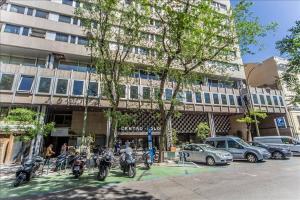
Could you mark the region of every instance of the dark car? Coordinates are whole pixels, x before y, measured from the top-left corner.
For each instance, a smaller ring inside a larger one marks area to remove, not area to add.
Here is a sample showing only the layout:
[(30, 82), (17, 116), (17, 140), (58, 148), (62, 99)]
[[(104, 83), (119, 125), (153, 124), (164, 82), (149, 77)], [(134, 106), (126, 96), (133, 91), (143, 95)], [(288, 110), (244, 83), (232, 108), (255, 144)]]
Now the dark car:
[(292, 157), (292, 153), (290, 149), (289, 148), (285, 148), (276, 146), (273, 146), (265, 144), (258, 142), (250, 142), (248, 143), (254, 146), (266, 149), (267, 150), (270, 152), (273, 159), (286, 159), (290, 157)]

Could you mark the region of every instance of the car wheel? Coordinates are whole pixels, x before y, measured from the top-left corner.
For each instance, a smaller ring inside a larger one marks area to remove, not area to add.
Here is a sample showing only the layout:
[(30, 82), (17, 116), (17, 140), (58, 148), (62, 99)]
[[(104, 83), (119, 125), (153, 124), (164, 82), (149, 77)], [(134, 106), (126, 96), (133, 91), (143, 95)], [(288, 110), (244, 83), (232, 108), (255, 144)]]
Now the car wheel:
[(252, 163), (256, 163), (257, 161), (257, 156), (251, 153), (250, 153), (246, 155), (246, 160), (247, 158), (248, 162)]
[(273, 152), (272, 156), (274, 159), (278, 159), (279, 160), (284, 159), (284, 156), (281, 152), (277, 151), (275, 152)]
[(215, 165), (215, 161), (214, 158), (209, 156), (209, 157), (206, 158), (206, 164), (210, 166), (214, 166)]

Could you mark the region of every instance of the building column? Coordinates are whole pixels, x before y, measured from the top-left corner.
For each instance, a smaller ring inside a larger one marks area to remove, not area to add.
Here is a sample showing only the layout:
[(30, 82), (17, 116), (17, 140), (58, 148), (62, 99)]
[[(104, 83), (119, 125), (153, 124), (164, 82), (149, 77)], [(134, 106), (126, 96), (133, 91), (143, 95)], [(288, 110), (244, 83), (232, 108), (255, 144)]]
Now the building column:
[(208, 113), (208, 120), (211, 133), (211, 137), (215, 137), (216, 136), (215, 129), (214, 118), (213, 113)]
[(172, 135), (173, 137), (172, 132), (172, 119), (170, 119), (172, 118), (168, 119), (167, 124), (167, 148), (171, 148), (173, 145), (173, 140)]
[(106, 138), (106, 146), (108, 146), (110, 132), (111, 122), (111, 117), (108, 117), (107, 121), (107, 125)]

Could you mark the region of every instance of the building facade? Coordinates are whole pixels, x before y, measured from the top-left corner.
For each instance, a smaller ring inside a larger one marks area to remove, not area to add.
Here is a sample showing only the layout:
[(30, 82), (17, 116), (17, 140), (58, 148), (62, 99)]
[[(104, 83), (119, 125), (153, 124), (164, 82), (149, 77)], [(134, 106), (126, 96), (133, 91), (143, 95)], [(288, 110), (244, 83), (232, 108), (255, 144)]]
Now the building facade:
[[(72, 0), (50, 0), (46, 1), (10, 0), (2, 6), (0, 13), (0, 114), (1, 118), (5, 117), (10, 109), (17, 107), (29, 107), (45, 114), (45, 121), (55, 121), (56, 129), (45, 140), (45, 145), (53, 143), (58, 153), (62, 144), (66, 142), (71, 146), (77, 146), (80, 140), (85, 102), (84, 96), (88, 84), (90, 85), (88, 107), (87, 132), (94, 135), (96, 145), (105, 145), (108, 137), (109, 120), (105, 117), (105, 112), (110, 104), (101, 91), (101, 75), (92, 74), (89, 84), (88, 79), (89, 52), (86, 47), (87, 39), (82, 29), (80, 20), (74, 16), (74, 10), (79, 4)], [(216, 74), (183, 90), (178, 97), (182, 103), (177, 109), (183, 114), (178, 118), (171, 119), (171, 127), (177, 131), (179, 139), (186, 142), (193, 138), (197, 124), (201, 122), (207, 122), (211, 129), (211, 135), (237, 135), (245, 139), (246, 129), (245, 124), (240, 124), (236, 120), (244, 115), (244, 104), (241, 92), (245, 81), (245, 73), (239, 51), (237, 55), (236, 61), (231, 63), (232, 67), (228, 71), (228, 76)], [(134, 122), (118, 129), (119, 138), (123, 140), (134, 140), (138, 147), (146, 144), (146, 138), (147, 128), (152, 127), (154, 131), (154, 144), (157, 145), (160, 127), (156, 115), (158, 106), (154, 99), (155, 93), (160, 84), (156, 74), (149, 72), (138, 66), (146, 55), (142, 46), (136, 48), (130, 55), (131, 62), (138, 64), (136, 71), (132, 76), (123, 78), (123, 95), (120, 102), (120, 110), (134, 117)], [(255, 105), (262, 107), (269, 113), (280, 116), (285, 115), (286, 109), (281, 90), (268, 90), (257, 88), (251, 88), (251, 92), (264, 98), (272, 97), (271, 103), (260, 103)], [(12, 133), (5, 133), (1, 131), (2, 150), (4, 159), (6, 150), (11, 144), (16, 142)], [(229, 1), (218, 0), (212, 5), (221, 11), (229, 8)], [(169, 100), (175, 84), (170, 80), (165, 86), (165, 100)], [(157, 24), (150, 24), (150, 31), (159, 28)], [(156, 39), (149, 33), (149, 40)], [(14, 144), (14, 150), (19, 145)]]

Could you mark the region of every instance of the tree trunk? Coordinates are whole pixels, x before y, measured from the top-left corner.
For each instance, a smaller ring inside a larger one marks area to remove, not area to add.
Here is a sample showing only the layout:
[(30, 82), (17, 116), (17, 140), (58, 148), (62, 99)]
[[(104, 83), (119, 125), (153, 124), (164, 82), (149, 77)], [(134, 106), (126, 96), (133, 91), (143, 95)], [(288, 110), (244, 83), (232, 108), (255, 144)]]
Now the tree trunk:
[(109, 131), (108, 146), (109, 148), (113, 148), (115, 140), (115, 136), (117, 135), (117, 125), (118, 121), (117, 123), (118, 118), (117, 120), (116, 110), (117, 109), (113, 108), (112, 107), (110, 115), (111, 119), (111, 122)]
[(161, 119), (161, 124), (160, 122), (161, 127), (159, 139), (159, 161), (160, 163), (163, 162), (163, 153), (166, 149), (166, 145), (165, 142), (166, 144), (165, 138), (166, 138), (167, 122), (165, 119)]
[(251, 130), (251, 124), (249, 125), (247, 125), (247, 136), (246, 140), (248, 141), (252, 141)]

